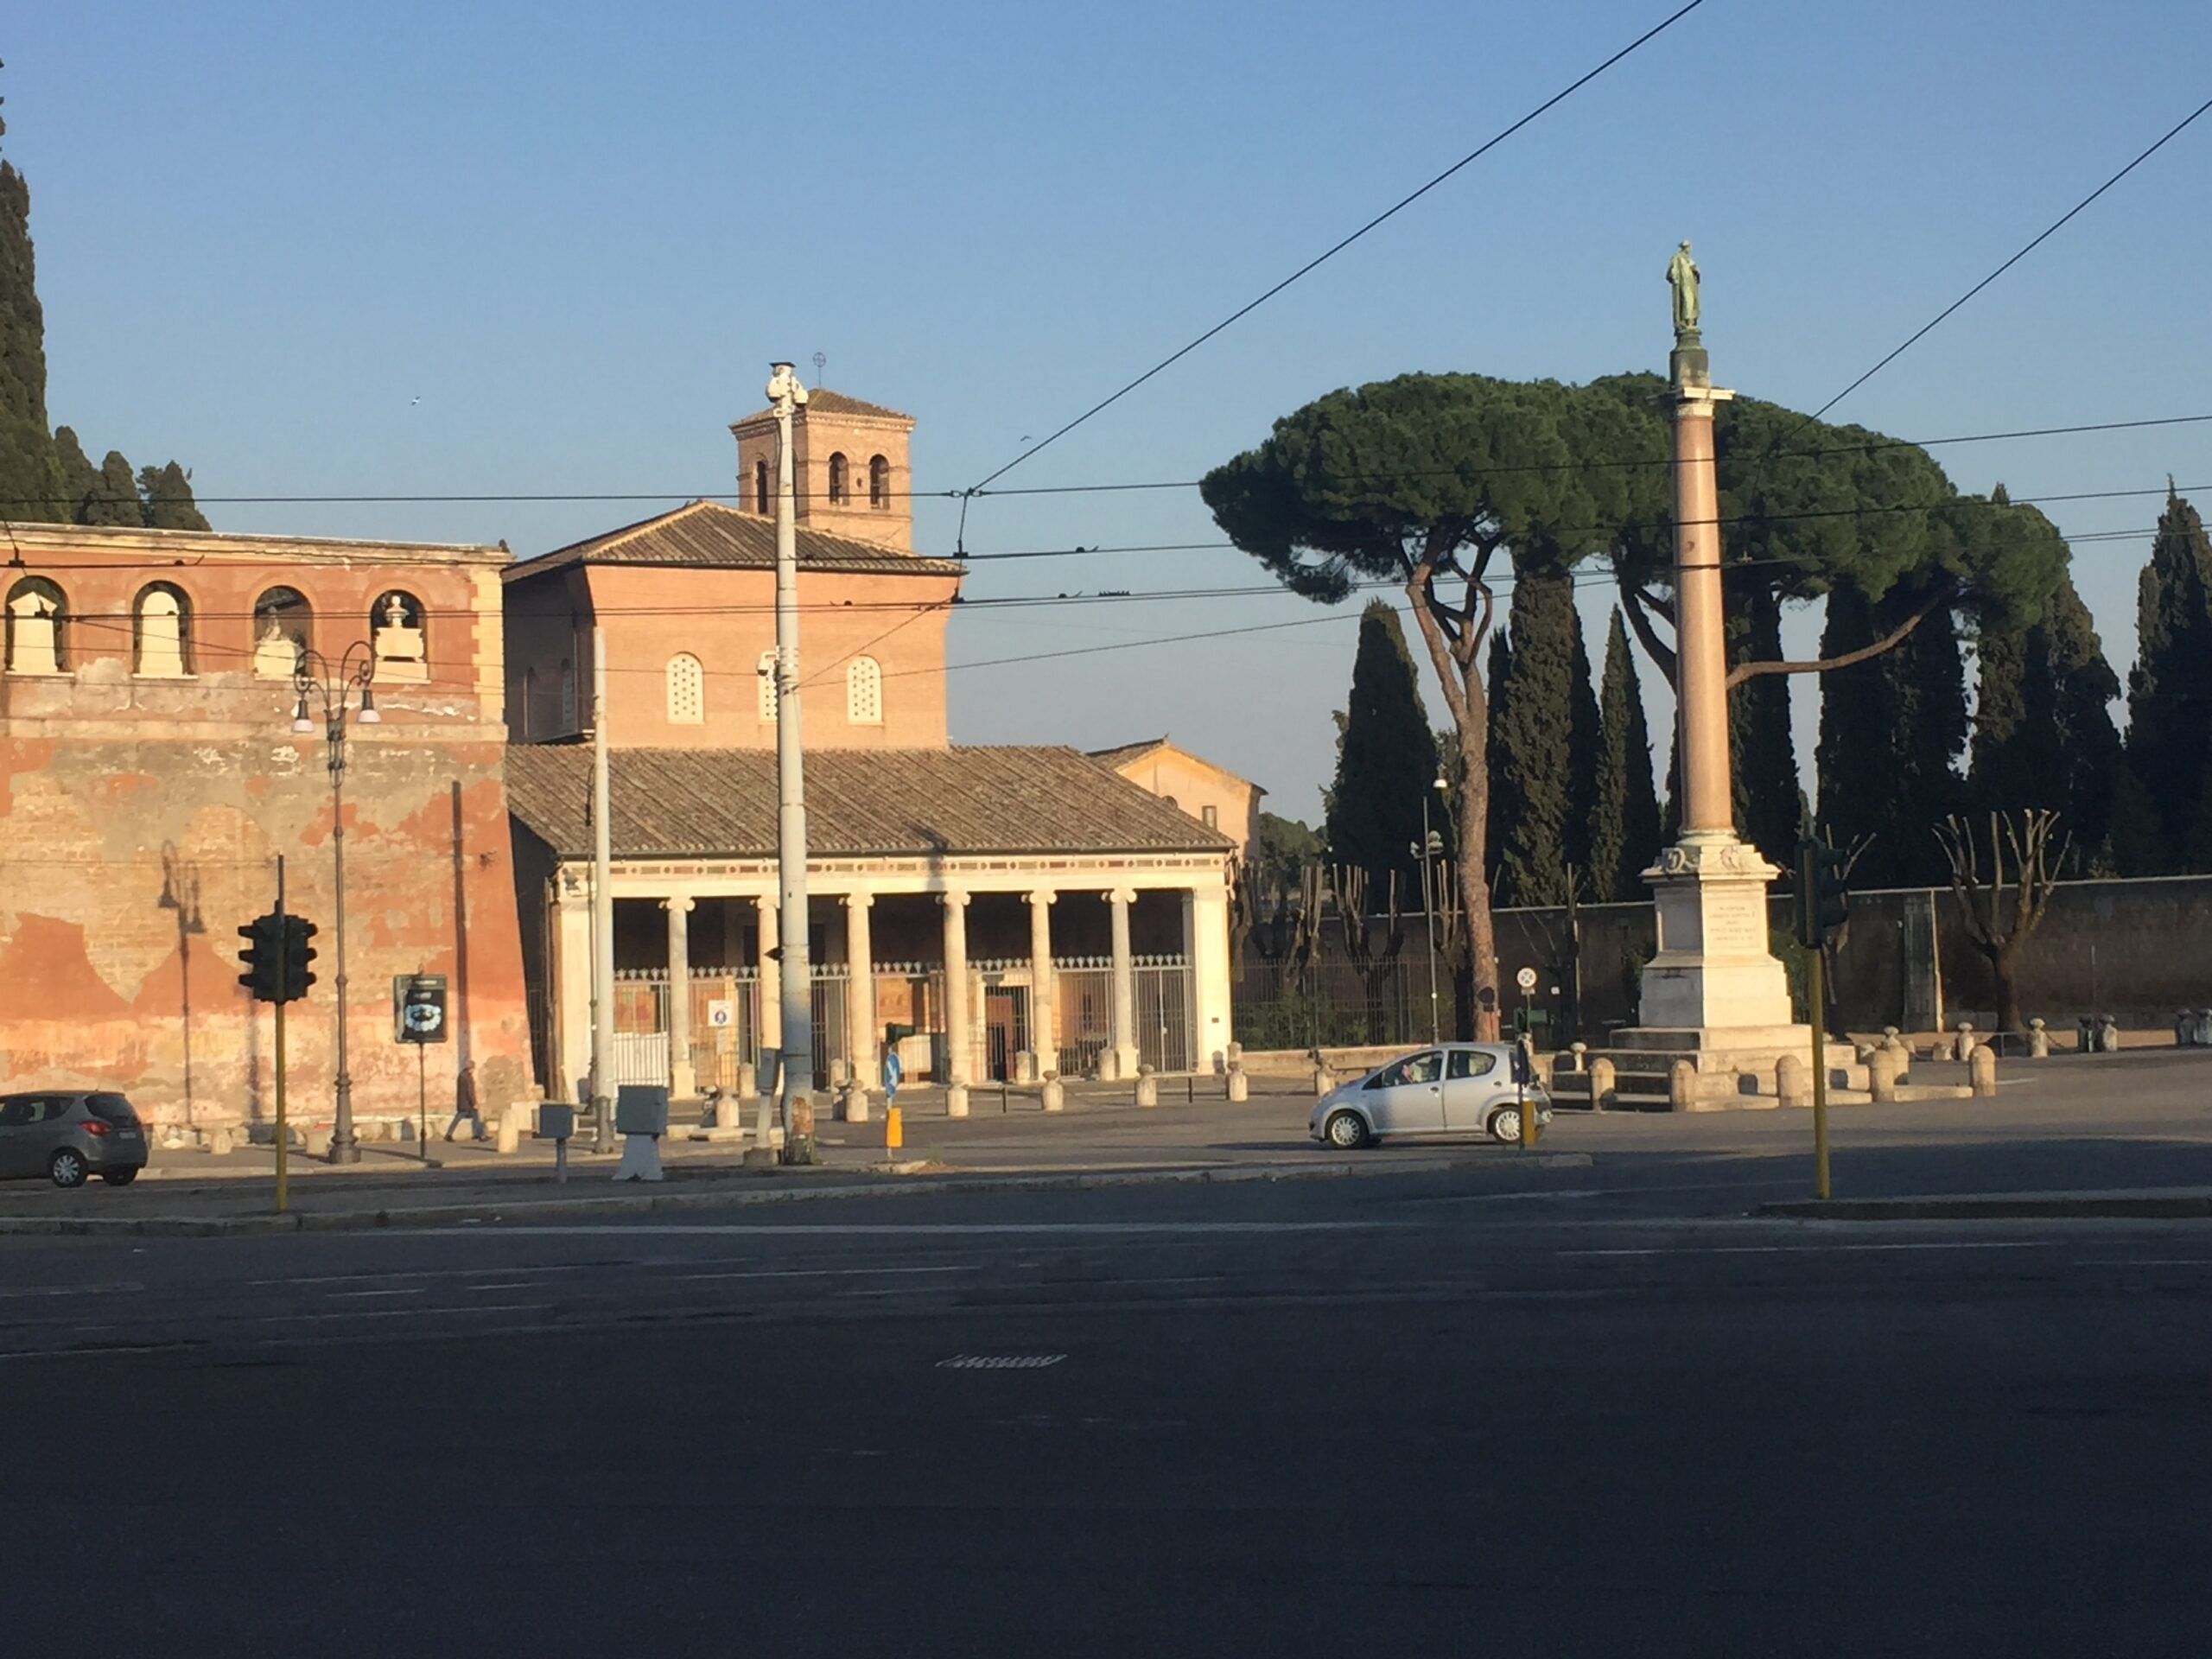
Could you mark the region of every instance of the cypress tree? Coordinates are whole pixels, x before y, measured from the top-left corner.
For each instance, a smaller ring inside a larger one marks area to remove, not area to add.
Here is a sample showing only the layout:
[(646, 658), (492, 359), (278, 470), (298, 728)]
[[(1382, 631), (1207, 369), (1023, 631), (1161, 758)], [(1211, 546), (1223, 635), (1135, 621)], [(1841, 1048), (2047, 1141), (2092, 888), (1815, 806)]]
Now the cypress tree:
[(2151, 557), (2139, 582), (2139, 658), (2129, 677), (2128, 757), (2136, 779), (2145, 793), (2152, 820), (2152, 838), (2159, 872), (2180, 868), (2206, 789), (2209, 757), (2212, 757), (2212, 548), (2196, 508), (2172, 491), (2170, 480), (2169, 500), (2161, 516)]
[(1569, 683), (1568, 817), (1566, 850), (1567, 860), (1576, 870), (1586, 897), (1594, 875), (1593, 826), (1597, 809), (1598, 776), (1605, 743), (1602, 715), (1578, 607), (1568, 607), (1572, 625), (1572, 658)]
[[(1955, 617), (1948, 606), (1929, 614), (1900, 645), (1878, 660), (1891, 681), (1897, 717), (1892, 737), (1896, 790), (1886, 812), (1891, 856), (1885, 861), (1894, 882), (1935, 886), (1948, 880), (1948, 866), (1933, 833), (1937, 824), (1964, 804), (1964, 782), (1954, 766), (1967, 741), (1969, 728), (1963, 655)], [(1878, 608), (1879, 633), (1890, 632), (1919, 607), (1924, 594), (1894, 590)]]
[(1634, 899), (1641, 895), (1641, 873), (1655, 861), (1660, 845), (1661, 814), (1653, 781), (1649, 736), (1630, 647), (1618, 609), (1609, 625), (1600, 704), (1600, 750), (1594, 785), (1590, 862), (1593, 898), (1601, 902)]
[(1487, 747), (1488, 802), (1486, 846), (1490, 864), (1487, 874), (1497, 905), (1511, 906), (1519, 903), (1501, 859), (1509, 828), (1522, 814), (1514, 778), (1508, 775), (1497, 733), (1510, 709), (1514, 678), (1513, 652), (1508, 629), (1498, 626), (1491, 634), (1485, 664), (1485, 683), (1489, 699), (1491, 740)]
[(84, 515), (102, 482), (99, 472), (92, 467), (73, 429), (66, 425), (56, 429), (54, 439), (68, 522), (86, 523)]
[(0, 518), (43, 522), (65, 519), (65, 489), (60, 458), (48, 425), (42, 310), (35, 289), (35, 252), (29, 228), (29, 192), (27, 181), (8, 162), (0, 159)]
[(162, 468), (145, 467), (138, 476), (138, 489), (143, 499), (145, 525), (152, 529), (206, 531), (211, 527), (196, 506), (187, 473), (173, 460)]
[(90, 525), (142, 528), (144, 521), (143, 505), (129, 461), (118, 452), (111, 450), (105, 459), (96, 486), (77, 514), (78, 522)]
[(2105, 656), (2091, 615), (2069, 576), (2055, 590), (2038, 629), (2048, 663), (2058, 744), (2059, 807), (2074, 837), (2074, 861), (2080, 868), (2104, 846), (2111, 833), (2122, 766), (2122, 745), (2109, 708), (2120, 691), (2118, 678)]
[[(1734, 688), (1728, 693), (1733, 813), (1739, 835), (1781, 868), (1789, 868), (1800, 832), (1800, 787), (1791, 724), (1788, 677), (1760, 675)], [(1779, 660), (1782, 656), (1780, 599), (1764, 585), (1751, 588), (1743, 601), (1732, 600), (1728, 645), (1731, 666), (1746, 660)]]
[(1516, 812), (1502, 823), (1501, 874), (1516, 904), (1548, 906), (1566, 903), (1573, 801), (1572, 755), (1575, 614), (1571, 579), (1557, 568), (1534, 566), (1516, 572), (1511, 605), (1511, 658), (1505, 709), (1492, 718), (1491, 741), (1498, 771), (1513, 795)]
[(1332, 859), (1366, 869), (1379, 897), (1390, 871), (1410, 872), (1417, 865), (1410, 849), (1421, 841), (1423, 805), (1433, 793), (1438, 763), (1433, 734), (1421, 702), (1416, 672), (1395, 609), (1377, 599), (1363, 612), (1347, 710), (1342, 718), (1337, 773), (1327, 799), (1326, 835)]
[[(1819, 675), (1821, 701), (1815, 766), (1819, 825), (1838, 846), (1846, 847), (1885, 830), (1881, 808), (1891, 788), (1893, 706), (1884, 658)], [(1872, 605), (1855, 587), (1838, 585), (1828, 594), (1819, 655), (1829, 658), (1870, 645), (1874, 639)], [(1863, 853), (1853, 878), (1862, 887), (1888, 885), (1885, 863), (1891, 849), (1878, 842)]]

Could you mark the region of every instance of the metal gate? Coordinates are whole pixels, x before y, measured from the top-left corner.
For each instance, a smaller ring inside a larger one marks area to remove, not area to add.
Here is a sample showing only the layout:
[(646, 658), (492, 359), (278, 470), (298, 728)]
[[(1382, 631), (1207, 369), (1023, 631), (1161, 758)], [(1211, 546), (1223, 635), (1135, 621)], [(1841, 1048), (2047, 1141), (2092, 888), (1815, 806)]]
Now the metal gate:
[(1097, 1071), (1100, 1053), (1111, 1047), (1112, 967), (1104, 958), (1067, 958), (1056, 963), (1057, 987), (1053, 1004), (1057, 1026), (1057, 1065), (1063, 1077), (1084, 1077)]
[(1135, 1034), (1141, 1063), (1151, 1065), (1155, 1072), (1181, 1072), (1192, 1070), (1190, 969), (1184, 957), (1136, 957), (1134, 975)]

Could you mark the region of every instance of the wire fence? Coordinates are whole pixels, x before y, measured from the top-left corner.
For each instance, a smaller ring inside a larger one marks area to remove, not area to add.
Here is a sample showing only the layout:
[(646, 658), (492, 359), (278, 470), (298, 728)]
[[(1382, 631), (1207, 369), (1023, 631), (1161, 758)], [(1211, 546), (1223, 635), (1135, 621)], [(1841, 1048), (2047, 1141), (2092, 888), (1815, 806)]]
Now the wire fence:
[[(1344, 961), (1319, 962), (1299, 968), (1288, 963), (1247, 957), (1237, 980), (1232, 1002), (1233, 1030), (1239, 1044), (1255, 1050), (1376, 1046), (1424, 1040), (1431, 1033), (1431, 999), (1425, 969), (1402, 957), (1366, 967)], [(1450, 988), (1447, 982), (1439, 986), (1442, 1014), (1448, 1024)]]

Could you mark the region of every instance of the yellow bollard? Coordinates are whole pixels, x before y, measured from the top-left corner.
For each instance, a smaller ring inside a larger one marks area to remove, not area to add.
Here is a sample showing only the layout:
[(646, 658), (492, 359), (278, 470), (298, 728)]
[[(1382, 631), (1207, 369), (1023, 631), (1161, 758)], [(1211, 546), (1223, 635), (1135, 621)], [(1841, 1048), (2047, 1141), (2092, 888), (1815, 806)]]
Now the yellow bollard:
[(886, 1151), (895, 1152), (903, 1148), (903, 1114), (893, 1100), (887, 1107), (886, 1116)]

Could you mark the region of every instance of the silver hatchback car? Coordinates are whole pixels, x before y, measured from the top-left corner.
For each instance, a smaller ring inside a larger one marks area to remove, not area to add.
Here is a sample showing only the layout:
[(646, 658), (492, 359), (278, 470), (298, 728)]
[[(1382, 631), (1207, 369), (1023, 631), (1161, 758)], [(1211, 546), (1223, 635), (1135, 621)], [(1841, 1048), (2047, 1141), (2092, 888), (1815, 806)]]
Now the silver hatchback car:
[(1522, 1102), (1537, 1109), (1540, 1124), (1551, 1122), (1549, 1098), (1537, 1082), (1516, 1083), (1513, 1044), (1452, 1043), (1417, 1050), (1339, 1086), (1318, 1101), (1309, 1122), (1310, 1137), (1349, 1150), (1382, 1138), (1487, 1135), (1502, 1142), (1515, 1143), (1520, 1137)]
[(144, 1128), (125, 1096), (116, 1092), (46, 1090), (0, 1095), (0, 1178), (47, 1178), (63, 1189), (81, 1186), (93, 1173), (112, 1185), (128, 1185), (148, 1162), (148, 1142)]

